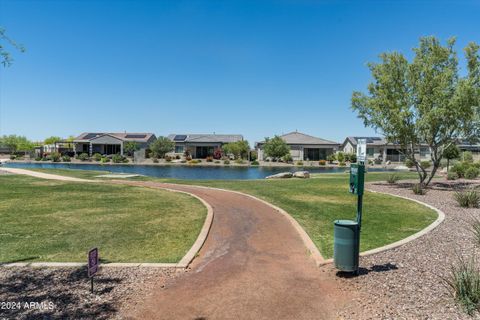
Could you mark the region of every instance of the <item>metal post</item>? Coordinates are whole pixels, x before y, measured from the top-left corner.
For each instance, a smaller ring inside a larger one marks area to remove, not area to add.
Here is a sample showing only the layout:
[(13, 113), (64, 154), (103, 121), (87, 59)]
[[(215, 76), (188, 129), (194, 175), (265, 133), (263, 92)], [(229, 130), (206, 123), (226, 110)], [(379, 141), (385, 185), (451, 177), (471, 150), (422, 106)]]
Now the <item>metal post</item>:
[(94, 291), (93, 286), (93, 282), (94, 284), (93, 279), (94, 278), (92, 275), (91, 280), (91, 293), (95, 292)]

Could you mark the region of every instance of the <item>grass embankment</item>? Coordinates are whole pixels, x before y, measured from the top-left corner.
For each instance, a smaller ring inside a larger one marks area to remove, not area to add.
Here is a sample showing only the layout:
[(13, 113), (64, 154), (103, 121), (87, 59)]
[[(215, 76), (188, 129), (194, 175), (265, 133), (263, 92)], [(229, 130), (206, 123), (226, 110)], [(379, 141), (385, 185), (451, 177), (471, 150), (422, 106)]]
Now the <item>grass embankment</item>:
[[(348, 192), (348, 174), (314, 174), (311, 179), (261, 180), (236, 180), (232, 181), (216, 180), (189, 180), (157, 179), (149, 177), (141, 177), (137, 179), (207, 186), (235, 190), (256, 196), (284, 209), (296, 219), (307, 232), (319, 249), (324, 257), (329, 258), (333, 256), (333, 221), (337, 219), (353, 219), (356, 214), (356, 197)], [(414, 202), (390, 196), (367, 192), (364, 197), (364, 212), (363, 216), (361, 250), (364, 251), (382, 246), (405, 238), (423, 229), (435, 220), (437, 216), (434, 211)], [(43, 169), (44, 172), (88, 177), (89, 172), (72, 172), (82, 170), (55, 170)], [(366, 182), (385, 181), (389, 173), (372, 173), (366, 173)], [(416, 179), (418, 174), (409, 172), (397, 173), (400, 179)]]
[[(64, 182), (38, 179), (19, 175), (0, 175), (0, 263), (20, 261), (30, 262), (37, 261), (53, 261), (57, 262), (72, 261), (85, 262), (87, 249), (95, 246), (99, 248), (101, 259), (105, 262), (178, 262), (189, 249), (197, 238), (206, 216), (206, 208), (196, 199), (187, 195), (167, 191), (118, 185), (114, 185)], [(77, 177), (85, 177), (86, 171)]]

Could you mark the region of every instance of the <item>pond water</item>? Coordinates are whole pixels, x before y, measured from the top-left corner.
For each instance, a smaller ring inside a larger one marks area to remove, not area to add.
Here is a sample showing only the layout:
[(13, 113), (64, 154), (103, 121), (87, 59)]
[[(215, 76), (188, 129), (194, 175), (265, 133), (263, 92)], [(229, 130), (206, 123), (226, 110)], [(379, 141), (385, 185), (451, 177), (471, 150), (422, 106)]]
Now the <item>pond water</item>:
[[(153, 165), (106, 165), (96, 164), (54, 163), (34, 162), (28, 163), (10, 162), (3, 165), (6, 167), (17, 168), (73, 169), (107, 171), (117, 173), (139, 174), (147, 176), (162, 178), (187, 179), (224, 180), (233, 180), (262, 179), (270, 175), (282, 172), (292, 172), (305, 170), (311, 173), (339, 173), (344, 172), (349, 169), (345, 167), (260, 167), (243, 167), (209, 166), (163, 165), (159, 166)], [(388, 171), (381, 168), (369, 168), (369, 171)]]

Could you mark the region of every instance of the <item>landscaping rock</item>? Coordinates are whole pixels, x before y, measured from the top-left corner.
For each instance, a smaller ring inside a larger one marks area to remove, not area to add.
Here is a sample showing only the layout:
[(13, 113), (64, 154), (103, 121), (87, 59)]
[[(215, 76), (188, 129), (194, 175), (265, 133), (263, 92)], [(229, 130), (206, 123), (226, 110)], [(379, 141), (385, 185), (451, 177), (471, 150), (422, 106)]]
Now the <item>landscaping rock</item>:
[(293, 177), (298, 178), (310, 178), (310, 173), (307, 171), (298, 171), (293, 174)]
[(397, 166), (393, 169), (396, 170), (400, 170), (409, 171), (409, 168), (403, 165), (398, 165), (400, 166)]
[(293, 176), (294, 175), (290, 172), (284, 172), (280, 173), (272, 175), (266, 177), (266, 179), (275, 179), (292, 178)]

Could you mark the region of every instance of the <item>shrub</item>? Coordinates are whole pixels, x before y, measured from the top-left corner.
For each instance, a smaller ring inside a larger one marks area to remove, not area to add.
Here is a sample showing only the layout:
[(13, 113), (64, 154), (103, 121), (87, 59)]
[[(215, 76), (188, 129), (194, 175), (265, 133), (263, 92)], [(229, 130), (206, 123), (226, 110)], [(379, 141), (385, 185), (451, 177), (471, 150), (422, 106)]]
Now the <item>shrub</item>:
[(336, 158), (335, 154), (331, 154), (327, 156), (327, 160), (329, 163), (333, 163), (334, 160), (335, 162)]
[(50, 156), (50, 159), (54, 162), (60, 162), (61, 157), (60, 153), (56, 152), (52, 152)]
[(235, 162), (237, 164), (244, 164), (244, 161), (243, 160), (239, 158), (240, 159), (236, 159)]
[(447, 180), (454, 180), (458, 179), (458, 174), (455, 172), (448, 172), (447, 175)]
[(374, 158), (374, 162), (377, 166), (378, 165), (382, 164), (382, 160), (378, 158), (376, 158), (375, 160)]
[(452, 293), (456, 300), (465, 310), (470, 316), (476, 310), (478, 310), (480, 302), (480, 272), (476, 264), (475, 258), (473, 257), (468, 261), (461, 257), (459, 257), (457, 265), (452, 265), (449, 274), (444, 280), (449, 288), (451, 289)]
[(339, 166), (343, 167), (347, 165), (346, 164), (345, 162), (339, 162)]
[(399, 179), (400, 178), (398, 174), (396, 173), (392, 173), (387, 176), (387, 182), (390, 184), (395, 184)]
[(35, 161), (41, 161), (42, 159), (42, 157), (37, 157), (36, 156)]
[(345, 157), (345, 161), (351, 162), (353, 163), (357, 162), (357, 158), (355, 153), (345, 153), (344, 156)]
[(450, 170), (452, 172), (453, 172), (457, 173), (458, 177), (460, 178), (464, 177), (467, 167), (468, 169), (468, 164), (460, 162), (459, 162), (455, 164), (454, 164)]
[(172, 158), (168, 156), (166, 156), (165, 159), (166, 162), (171, 162), (172, 160)]
[(304, 165), (303, 161), (297, 161), (296, 164), (298, 166), (303, 166)]
[(221, 149), (220, 148), (216, 148), (214, 151), (213, 156), (214, 159), (218, 160), (222, 158), (223, 154)]
[(92, 157), (93, 160), (98, 162), (99, 161), (101, 160), (102, 156), (100, 153), (94, 153)]
[(258, 166), (259, 164), (259, 162), (255, 160), (251, 162), (251, 165), (254, 166)]
[(406, 159), (405, 162), (405, 166), (409, 168), (413, 168), (415, 164), (413, 163), (415, 162), (410, 159)]
[(209, 156), (206, 158), (206, 162), (213, 162), (213, 157), (211, 156)]
[(283, 161), (287, 163), (289, 163), (293, 161), (293, 159), (290, 153), (286, 154), (283, 158)]
[(478, 177), (480, 173), (480, 170), (477, 168), (473, 166), (472, 166), (467, 169), (466, 168), (465, 174), (465, 178), (468, 179), (474, 179)]
[(186, 156), (185, 159), (187, 161), (191, 161), (192, 159), (192, 157), (190, 156)]
[(45, 161), (50, 161), (50, 156), (49, 157), (48, 155), (44, 157), (40, 160)]
[(338, 152), (336, 155), (336, 159), (341, 163), (345, 161), (345, 154), (342, 152)]
[(10, 160), (15, 160), (17, 158), (16, 155), (10, 155)]
[(215, 164), (219, 164), (220, 162), (220, 160), (215, 160), (214, 162)]
[(179, 160), (181, 158), (180, 155), (176, 154), (178, 155), (175, 155), (175, 159)]
[(480, 169), (480, 161), (478, 162), (476, 162), (471, 165), (474, 167)]
[[(181, 160), (180, 162), (184, 164), (184, 163), (188, 162), (185, 160)], [(157, 160), (157, 162), (158, 162), (158, 161)]]
[(473, 218), (472, 221), (471, 226), (471, 230), (474, 237), (474, 243), (476, 246), (480, 246), (480, 219), (478, 218)]
[(427, 191), (426, 190), (422, 185), (423, 184), (418, 183), (416, 184), (414, 184), (412, 188), (413, 193), (417, 195), (425, 195)]
[(319, 160), (319, 165), (321, 166), (325, 166), (326, 165), (326, 161), (324, 160)]
[(127, 163), (128, 161), (129, 160), (125, 157), (119, 154), (116, 154), (112, 156), (112, 162), (115, 163)]
[(153, 158), (153, 163), (159, 163), (159, 160), (157, 158)]
[(230, 163), (230, 161), (228, 160), (224, 160), (224, 165), (229, 165)]
[(100, 161), (102, 163), (106, 163), (110, 162), (110, 159), (107, 157), (102, 157)]
[(426, 169), (430, 168), (431, 164), (431, 161), (421, 161), (420, 164), (421, 168)]
[(193, 159), (188, 162), (190, 164), (196, 164), (201, 163), (201, 160), (197, 159)]
[(90, 160), (89, 155), (86, 153), (80, 153), (82, 154), (78, 155), (78, 159), (82, 161), (85, 161)]
[(71, 162), (71, 160), (70, 156), (66, 155), (62, 156), (62, 161), (65, 162)]
[(373, 165), (375, 163), (373, 161), (369, 159), (368, 162), (369, 165)]
[(465, 162), (469, 163), (473, 163), (473, 156), (472, 152), (468, 151), (464, 151), (461, 156), (462, 161)]
[(459, 191), (455, 192), (454, 197), (457, 202), (461, 207), (470, 208), (479, 208), (480, 206), (480, 193), (474, 190), (467, 190), (465, 191)]

